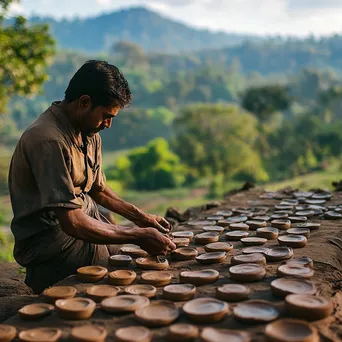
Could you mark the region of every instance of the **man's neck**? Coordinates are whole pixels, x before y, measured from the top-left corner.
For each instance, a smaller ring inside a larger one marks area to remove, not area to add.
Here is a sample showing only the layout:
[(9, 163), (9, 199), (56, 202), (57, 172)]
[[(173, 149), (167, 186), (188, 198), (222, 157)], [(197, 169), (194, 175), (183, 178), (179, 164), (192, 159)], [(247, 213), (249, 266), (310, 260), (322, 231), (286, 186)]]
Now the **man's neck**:
[(63, 112), (74, 128), (75, 130), (75, 132), (80, 140), (81, 141), (82, 141), (81, 132), (78, 118), (75, 116), (75, 112), (73, 109), (73, 104), (71, 103), (69, 103), (64, 100), (62, 100), (60, 104), (60, 108), (61, 107)]

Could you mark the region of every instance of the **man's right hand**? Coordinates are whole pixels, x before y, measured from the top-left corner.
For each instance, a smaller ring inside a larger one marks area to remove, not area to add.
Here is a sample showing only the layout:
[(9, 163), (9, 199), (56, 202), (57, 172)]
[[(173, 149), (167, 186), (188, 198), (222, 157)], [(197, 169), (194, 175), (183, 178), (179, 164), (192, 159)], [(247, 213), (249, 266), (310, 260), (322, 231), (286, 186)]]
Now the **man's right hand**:
[(147, 228), (143, 229), (140, 229), (139, 233), (141, 234), (136, 243), (143, 249), (151, 255), (155, 256), (160, 255), (166, 255), (170, 251), (175, 250), (176, 246), (170, 239), (166, 237), (154, 228)]

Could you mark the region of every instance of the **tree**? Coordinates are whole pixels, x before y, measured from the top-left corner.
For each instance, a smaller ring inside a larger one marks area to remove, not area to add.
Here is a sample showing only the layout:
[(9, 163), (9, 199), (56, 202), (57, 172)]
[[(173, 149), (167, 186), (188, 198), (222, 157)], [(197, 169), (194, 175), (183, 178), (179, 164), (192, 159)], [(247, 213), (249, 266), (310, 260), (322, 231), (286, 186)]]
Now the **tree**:
[(27, 95), (37, 93), (41, 85), (47, 78), (45, 70), (50, 57), (54, 54), (54, 42), (48, 32), (48, 27), (45, 25), (39, 25), (29, 26), (24, 17), (19, 16), (11, 20), (11, 25), (5, 25), (5, 20), (9, 7), (13, 0), (0, 0), (0, 113), (4, 111), (10, 97), (16, 94), (21, 95)]

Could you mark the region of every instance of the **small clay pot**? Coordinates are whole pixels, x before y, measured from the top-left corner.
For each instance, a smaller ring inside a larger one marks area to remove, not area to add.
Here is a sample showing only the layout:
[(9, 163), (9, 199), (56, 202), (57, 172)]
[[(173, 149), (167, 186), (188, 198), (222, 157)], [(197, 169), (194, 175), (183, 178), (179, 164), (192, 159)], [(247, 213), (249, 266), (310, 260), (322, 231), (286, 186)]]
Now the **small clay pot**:
[(248, 299), (248, 297), (250, 293), (250, 289), (247, 287), (243, 285), (237, 284), (224, 284), (226, 285), (219, 286), (216, 290), (216, 298), (217, 298), (224, 301), (232, 302), (236, 302)]
[(171, 284), (173, 285), (168, 285), (163, 288), (163, 298), (173, 301), (185, 301), (193, 299), (193, 298), (196, 293), (196, 288), (194, 285), (190, 284)]
[(288, 234), (290, 235), (286, 235), (280, 236), (278, 238), (278, 243), (281, 245), (283, 245), (294, 248), (301, 248), (306, 246), (307, 244), (307, 239), (305, 236), (299, 235), (294, 235)]
[(266, 260), (272, 262), (276, 261), (280, 261), (289, 259), (293, 257), (293, 251), (292, 247), (284, 246), (275, 246), (275, 247), (268, 249), (264, 254), (266, 258)]
[(154, 285), (144, 284), (134, 284), (136, 285), (131, 285), (125, 288), (125, 290), (124, 290), (126, 294), (134, 295), (138, 295), (143, 296), (149, 298), (151, 298), (155, 296), (157, 291), (156, 287), (152, 286)]
[(250, 220), (246, 221), (246, 223), (249, 227), (250, 230), (257, 230), (257, 229), (262, 227), (266, 227), (267, 224), (266, 221), (258, 220)]
[(316, 293), (317, 289), (315, 285), (311, 282), (307, 280), (303, 279), (292, 278), (288, 278), (280, 278), (276, 279), (271, 282), (271, 288), (272, 294), (277, 297), (284, 298), (290, 294), (307, 294), (312, 295)]
[(174, 322), (179, 316), (179, 312), (176, 306), (173, 302), (161, 300), (162, 301), (155, 301), (150, 304), (135, 311), (135, 318), (141, 323), (150, 327), (156, 327), (165, 326), (170, 324)]
[(179, 231), (177, 232), (173, 232), (172, 235), (174, 238), (185, 238), (190, 240), (191, 241), (193, 239), (194, 235), (195, 234), (191, 231)]
[(206, 232), (204, 233), (196, 234), (195, 239), (196, 244), (204, 245), (209, 243), (216, 242), (219, 240), (219, 234), (215, 232)]
[(234, 223), (238, 223), (245, 222), (248, 220), (248, 217), (244, 215), (240, 216), (233, 216), (228, 218), (227, 220), (230, 224)]
[(195, 259), (198, 254), (197, 248), (187, 247), (176, 248), (171, 254), (173, 259), (178, 261), (182, 261)]
[(78, 320), (82, 320), (87, 319), (91, 317), (96, 307), (96, 303), (92, 300), (88, 298), (84, 298), (76, 297), (77, 298), (65, 299), (60, 299), (55, 302), (56, 310), (59, 316), (63, 319)]
[(55, 328), (35, 328), (37, 329), (24, 330), (19, 333), (19, 337), (20, 341), (27, 342), (54, 342), (59, 340), (62, 334), (62, 330)]
[(299, 217), (303, 216), (304, 217), (309, 218), (315, 215), (315, 212), (312, 210), (304, 210), (300, 211), (297, 211), (295, 214), (295, 216), (299, 216)]
[(108, 282), (109, 284), (118, 286), (128, 285), (132, 284), (135, 280), (136, 278), (136, 274), (134, 271), (128, 270), (118, 270), (116, 271), (110, 272), (108, 275)]
[(333, 311), (333, 303), (323, 297), (319, 296), (298, 294), (291, 294), (285, 297), (286, 307), (289, 314), (294, 317), (303, 319), (311, 321), (319, 320), (327, 317), (331, 315)]
[(117, 295), (121, 292), (120, 288), (115, 286), (109, 285), (95, 285), (86, 289), (86, 295), (97, 303), (101, 302), (104, 299), (109, 297), (113, 297)]
[(242, 342), (249, 342), (253, 341), (249, 333), (235, 330), (223, 329), (219, 329), (207, 327), (208, 328), (204, 328), (201, 334), (201, 342), (220, 342), (227, 341)]
[(196, 261), (201, 264), (208, 264), (219, 263), (224, 262), (227, 256), (225, 252), (211, 252), (207, 253), (204, 253), (196, 257)]
[(293, 197), (294, 195), (297, 199), (299, 197), (308, 198), (312, 197), (314, 194), (313, 192), (309, 191), (296, 191), (294, 192), (293, 193)]
[(215, 270), (209, 269), (203, 269), (205, 270), (197, 271), (184, 271), (180, 273), (180, 282), (183, 283), (189, 283), (198, 286), (214, 283), (219, 277), (219, 272)]
[(177, 323), (179, 324), (174, 324), (169, 327), (167, 336), (167, 340), (172, 342), (176, 342), (180, 341), (185, 342), (189, 342), (193, 341), (197, 338), (199, 334), (199, 330), (196, 326), (189, 324), (181, 323)]
[(277, 228), (271, 227), (265, 227), (261, 228), (258, 228), (256, 233), (257, 237), (262, 238), (264, 238), (268, 240), (273, 240), (278, 238), (279, 231)]
[(121, 247), (120, 251), (122, 254), (131, 256), (132, 258), (141, 257), (145, 257), (149, 254), (147, 252), (142, 249), (137, 245), (132, 244), (128, 244)]
[(1, 324), (0, 325), (0, 341), (3, 342), (11, 342), (16, 337), (17, 331), (15, 327), (9, 325)]
[(311, 230), (319, 229), (321, 225), (320, 223), (316, 222), (306, 222), (302, 223), (296, 223), (292, 225), (292, 228), (307, 228)]
[(232, 216), (233, 212), (232, 214), (232, 211), (228, 210), (224, 210), (216, 212), (216, 215), (224, 216), (226, 218)]
[(149, 298), (137, 295), (119, 295), (121, 296), (106, 298), (101, 303), (101, 309), (107, 312), (112, 313), (134, 312), (139, 309), (150, 304)]
[(240, 241), (246, 246), (257, 246), (264, 245), (267, 241), (267, 239), (258, 237), (247, 237), (245, 238), (241, 238)]
[(278, 267), (277, 273), (278, 277), (292, 277), (299, 278), (308, 279), (312, 278), (314, 274), (314, 270), (308, 267), (296, 265), (292, 266), (291, 265), (283, 264)]
[(233, 245), (227, 242), (215, 242), (213, 243), (207, 244), (205, 247), (206, 252), (228, 252), (232, 250), (233, 249)]
[(292, 204), (278, 204), (280, 205), (275, 205), (274, 209), (276, 210), (285, 211), (287, 210), (292, 211), (294, 207), (294, 205)]
[(324, 216), (325, 218), (333, 220), (336, 219), (341, 219), (342, 217), (342, 213), (334, 211), (329, 211), (324, 214)]
[(109, 257), (108, 261), (111, 266), (128, 266), (132, 263), (132, 259), (133, 260), (131, 256), (122, 254), (117, 254), (119, 255), (113, 255)]
[(286, 230), (290, 228), (291, 228), (291, 221), (286, 219), (278, 219), (276, 220), (272, 220), (271, 222), (271, 226), (276, 228), (280, 230)]
[(211, 215), (213, 216), (209, 216), (205, 219), (207, 220), (212, 221), (218, 221), (224, 219), (224, 216), (218, 215)]
[(245, 323), (265, 323), (270, 322), (278, 318), (280, 313), (278, 309), (272, 303), (262, 300), (251, 300), (240, 303), (234, 308), (233, 313), (235, 318)]
[(142, 273), (141, 277), (141, 281), (146, 284), (149, 284), (157, 287), (164, 286), (165, 286), (171, 283), (172, 279), (172, 274), (168, 272), (157, 271), (153, 271), (151, 272), (146, 272)]
[(200, 298), (189, 301), (183, 307), (183, 311), (189, 318), (195, 322), (199, 323), (203, 323), (207, 324), (217, 322), (223, 319), (229, 312), (229, 308), (228, 304), (222, 301), (212, 298)]
[(229, 230), (232, 231), (238, 230), (239, 231), (247, 231), (249, 230), (249, 226), (245, 223), (233, 223), (229, 225)]
[(72, 298), (76, 295), (77, 291), (76, 288), (69, 286), (55, 286), (44, 290), (42, 294), (46, 301), (52, 304), (54, 304), (56, 300), (61, 299), (65, 299)]
[(260, 215), (262, 216), (258, 216), (252, 217), (256, 220), (259, 220), (266, 221), (266, 222), (270, 220), (271, 218), (270, 216), (264, 215)]
[(266, 269), (261, 266), (257, 264), (242, 264), (240, 265), (236, 265), (229, 268), (229, 271), (231, 279), (238, 281), (248, 282), (252, 282), (262, 280), (266, 275)]
[(242, 250), (243, 254), (248, 254), (259, 253), (264, 254), (268, 252), (269, 248), (265, 247), (257, 246), (251, 246), (253, 247), (249, 247), (245, 248)]
[(85, 325), (81, 326), (77, 326), (72, 328), (71, 333), (72, 338), (77, 341), (84, 342), (104, 342), (108, 334), (106, 329), (104, 327), (97, 325)]
[(307, 217), (303, 216), (292, 216), (288, 217), (288, 218), (291, 222), (292, 225), (296, 223), (303, 223), (307, 221)]
[(144, 269), (153, 270), (164, 270), (168, 269), (169, 265), (169, 263), (167, 259), (164, 259), (162, 260), (159, 258), (151, 256), (147, 256), (149, 257), (139, 258), (138, 259), (137, 257), (136, 262), (137, 267)]
[(310, 230), (307, 228), (291, 228), (287, 230), (287, 233), (291, 235), (300, 235), (304, 236), (308, 239), (310, 236)]
[(105, 267), (99, 266), (87, 266), (77, 269), (77, 279), (82, 282), (93, 283), (91, 282), (96, 282), (102, 279), (107, 275), (108, 271)]
[(251, 254), (247, 254), (235, 255), (235, 256), (231, 258), (231, 264), (232, 266), (242, 264), (248, 264), (252, 263), (253, 264), (257, 264), (262, 266), (266, 266), (266, 259), (264, 255), (260, 253), (253, 253)]
[(204, 226), (215, 225), (215, 221), (203, 220), (191, 220), (193, 221), (189, 221), (185, 224), (192, 226)]
[(247, 238), (249, 234), (250, 233), (246, 231), (242, 231), (234, 230), (235, 231), (230, 231), (225, 234), (225, 236), (226, 240), (231, 241), (239, 241), (243, 238)]
[(221, 234), (224, 230), (224, 227), (218, 226), (205, 226), (202, 228), (204, 232), (212, 232)]
[(37, 303), (33, 304), (25, 305), (25, 306), (18, 310), (19, 316), (21, 319), (26, 320), (39, 320), (51, 314), (54, 309), (54, 306), (46, 303)]
[(313, 194), (311, 198), (314, 199), (322, 200), (323, 199), (328, 200), (332, 197), (332, 193), (328, 192), (323, 192), (321, 193), (317, 193)]
[(117, 329), (115, 332), (115, 341), (120, 342), (150, 342), (152, 338), (152, 333), (148, 328), (141, 326), (129, 326), (131, 327), (126, 327)]
[(177, 248), (180, 247), (187, 247), (189, 245), (190, 241), (188, 238), (173, 238), (172, 242), (175, 244)]
[[(271, 223), (273, 227), (272, 221), (287, 221), (287, 220), (289, 216), (289, 214), (287, 213), (284, 213), (280, 214), (273, 214), (271, 217)], [(285, 229), (283, 228), (279, 228), (281, 227), (273, 226), (279, 229)], [(278, 224), (277, 222), (274, 224)], [(279, 223), (280, 225), (280, 222)]]
[(313, 260), (309, 257), (305, 256), (297, 258), (296, 258), (286, 261), (286, 264), (290, 266), (301, 266), (308, 267), (312, 269), (314, 268)]

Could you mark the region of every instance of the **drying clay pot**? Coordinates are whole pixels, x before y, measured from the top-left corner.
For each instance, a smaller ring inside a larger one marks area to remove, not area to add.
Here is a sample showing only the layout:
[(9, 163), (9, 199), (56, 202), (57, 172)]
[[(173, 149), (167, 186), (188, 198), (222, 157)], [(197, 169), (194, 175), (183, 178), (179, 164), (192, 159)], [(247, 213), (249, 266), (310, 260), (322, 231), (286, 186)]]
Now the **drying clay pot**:
[(222, 210), (224, 211), (219, 211), (215, 214), (217, 215), (224, 216), (226, 218), (232, 216), (233, 212), (232, 214), (232, 211), (228, 210)]
[(229, 271), (231, 279), (238, 281), (243, 281), (250, 282), (262, 280), (266, 275), (266, 271), (262, 266), (255, 264), (242, 264), (240, 265), (236, 265), (229, 268)]
[(102, 279), (107, 275), (108, 271), (107, 269), (101, 266), (86, 266), (78, 269), (77, 270), (77, 277), (79, 281), (84, 282), (90, 283), (92, 282), (96, 282)]
[(86, 292), (87, 296), (96, 302), (100, 302), (104, 299), (109, 297), (113, 297), (117, 295), (121, 292), (120, 288), (115, 286), (109, 285), (95, 285), (88, 288), (87, 287)]
[(294, 278), (288, 278), (280, 278), (276, 279), (271, 282), (271, 290), (274, 295), (278, 297), (283, 298), (290, 294), (307, 294), (312, 295), (317, 292), (316, 286), (311, 282), (307, 280)]
[(312, 199), (317, 199), (321, 200), (323, 199), (328, 200), (332, 197), (332, 193), (328, 192), (323, 192), (321, 193), (317, 193), (313, 194)]
[(279, 231), (277, 228), (271, 227), (265, 227), (261, 228), (258, 228), (256, 233), (257, 237), (262, 238), (264, 238), (268, 240), (273, 240), (278, 238)]
[(176, 306), (173, 302), (160, 300), (162, 301), (156, 301), (146, 306), (139, 309), (135, 312), (135, 316), (138, 321), (147, 326), (152, 327), (156, 327), (165, 326), (170, 324), (174, 322), (179, 316), (179, 312)]
[(162, 260), (159, 258), (151, 256), (147, 256), (149, 257), (140, 258), (136, 259), (136, 263), (137, 267), (144, 269), (155, 270), (164, 270), (168, 269), (169, 265), (169, 264), (168, 260), (163, 258)]
[(189, 283), (194, 285), (197, 286), (214, 283), (219, 277), (219, 272), (215, 270), (209, 269), (203, 269), (205, 270), (197, 271), (184, 271), (180, 273), (180, 282), (185, 283)]
[(205, 247), (206, 252), (228, 252), (232, 250), (233, 249), (233, 245), (227, 242), (215, 242), (213, 243), (207, 244)]
[(233, 311), (235, 318), (246, 323), (265, 323), (270, 322), (278, 318), (280, 313), (278, 309), (271, 303), (263, 300), (250, 300), (237, 304)]
[(250, 230), (255, 230), (259, 228), (264, 227), (267, 225), (266, 221), (258, 220), (249, 220), (247, 221), (246, 222), (246, 223), (249, 227)]
[(198, 298), (188, 302), (183, 306), (183, 310), (188, 317), (192, 320), (198, 323), (203, 323), (207, 324), (217, 322), (221, 320), (228, 314), (229, 308), (228, 304), (222, 301), (212, 298)]
[(139, 257), (144, 257), (148, 255), (148, 253), (142, 249), (137, 245), (132, 244), (128, 244), (121, 247), (120, 252), (123, 254), (128, 255), (134, 258)]
[(108, 260), (110, 265), (115, 266), (129, 266), (132, 262), (132, 257), (128, 255), (120, 254), (116, 255), (114, 255), (110, 256)]
[(311, 321), (318, 320), (325, 318), (331, 315), (333, 311), (333, 303), (323, 297), (319, 296), (299, 294), (291, 294), (285, 297), (286, 308), (290, 315), (297, 318), (300, 318)]
[(254, 237), (247, 237), (245, 238), (241, 238), (240, 242), (241, 241), (245, 246), (255, 246), (264, 245), (267, 241), (268, 240), (264, 238)]
[(172, 242), (175, 244), (177, 248), (180, 247), (187, 247), (189, 245), (190, 241), (188, 238), (173, 238)]
[(335, 219), (341, 219), (342, 217), (342, 213), (341, 213), (334, 211), (329, 211), (324, 214), (324, 216), (325, 218), (334, 220)]
[(125, 285), (129, 285), (133, 283), (136, 278), (136, 274), (134, 271), (128, 270), (118, 270), (116, 271), (110, 272), (108, 275), (108, 280), (109, 284), (114, 285), (118, 285), (120, 286)]
[(229, 225), (229, 230), (232, 231), (236, 230), (241, 231), (247, 231), (249, 230), (249, 226), (245, 223), (233, 223)]
[(219, 286), (216, 290), (216, 296), (218, 299), (230, 302), (235, 302), (244, 300), (248, 299), (248, 297), (250, 293), (250, 289), (247, 287), (243, 285), (237, 284), (224, 284), (226, 285)]
[(101, 307), (104, 311), (112, 313), (134, 312), (139, 309), (150, 304), (149, 298), (137, 295), (120, 295), (122, 296), (113, 297), (104, 299), (101, 303)]
[(207, 253), (204, 253), (196, 257), (197, 262), (201, 264), (208, 264), (219, 263), (224, 262), (224, 261), (226, 258), (226, 253), (224, 252), (211, 252)]
[(251, 337), (249, 333), (235, 330), (223, 329), (210, 328), (206, 327), (208, 328), (204, 328), (201, 334), (201, 342), (230, 342), (228, 341), (235, 342), (248, 342), (252, 341)]
[(54, 286), (43, 291), (42, 295), (45, 297), (48, 302), (54, 304), (56, 300), (61, 299), (65, 299), (72, 298), (76, 295), (77, 291), (76, 288), (69, 286)]
[(76, 297), (78, 298), (65, 299), (61, 299), (57, 300), (55, 304), (57, 313), (62, 319), (79, 320), (87, 319), (91, 317), (96, 307), (96, 303), (92, 300), (88, 298), (84, 298)]
[(249, 263), (256, 264), (263, 266), (266, 266), (266, 259), (264, 255), (260, 253), (253, 253), (251, 254), (245, 254), (237, 255), (231, 258), (231, 265), (236, 265)]
[(58, 341), (62, 334), (62, 330), (55, 328), (35, 328), (37, 329), (32, 329), (24, 331), (20, 331), (19, 336), (20, 341), (29, 342), (53, 342)]
[(309, 200), (305, 200), (306, 205), (307, 204), (314, 205), (322, 205), (326, 203), (326, 200), (324, 199), (307, 199)]
[(193, 341), (197, 338), (199, 334), (199, 330), (196, 326), (189, 324), (182, 323), (178, 323), (170, 326), (168, 331), (167, 340), (173, 342), (179, 342), (177, 341), (188, 342)]
[(224, 219), (224, 216), (220, 215), (214, 215), (207, 217), (206, 220), (213, 221), (218, 221)]
[(272, 262), (277, 261), (281, 261), (289, 259), (293, 257), (293, 251), (292, 247), (284, 246), (275, 246), (275, 247), (268, 249), (264, 254), (266, 258), (266, 260)]
[(18, 310), (19, 315), (21, 319), (26, 320), (38, 320), (43, 318), (51, 314), (54, 309), (54, 306), (49, 304), (43, 303), (37, 303), (33, 304), (30, 304), (25, 306)]
[(141, 281), (146, 284), (149, 284), (157, 287), (164, 286), (168, 285), (172, 280), (172, 274), (168, 272), (154, 271), (152, 272), (146, 272), (142, 273), (141, 277)]
[[(289, 214), (287, 213), (284, 213), (280, 214), (274, 214), (271, 216), (271, 220), (274, 221), (289, 221), (287, 220), (289, 216)], [(278, 222), (274, 223), (277, 224), (277, 223)], [(276, 228), (278, 228), (277, 226)], [(281, 229), (280, 227), (279, 229)]]
[(304, 217), (309, 218), (315, 215), (315, 212), (312, 210), (305, 210), (301, 211), (297, 211), (295, 214), (295, 216), (299, 216), (299, 217), (303, 216)]
[(104, 342), (107, 336), (107, 331), (104, 327), (97, 325), (84, 325), (86, 326), (81, 326), (73, 327), (71, 331), (71, 336), (72, 336), (74, 340), (82, 342)]
[(291, 235), (300, 235), (304, 236), (308, 239), (310, 236), (310, 230), (307, 228), (291, 228), (287, 230), (287, 233)]
[(295, 191), (293, 194), (293, 196), (298, 197), (296, 198), (300, 197), (309, 198), (313, 196), (314, 194), (313, 192), (309, 191)]
[(262, 216), (258, 216), (252, 217), (256, 220), (259, 220), (266, 221), (266, 222), (270, 220), (271, 217), (266, 215), (260, 215)]
[(125, 288), (125, 290), (124, 290), (126, 294), (137, 295), (143, 296), (149, 298), (151, 298), (155, 296), (157, 291), (156, 287), (152, 286), (154, 285), (144, 284), (138, 284), (134, 285), (131, 285)]
[(300, 248), (305, 247), (307, 243), (307, 239), (305, 236), (299, 235), (284, 235), (278, 237), (278, 243), (281, 245), (283, 245), (294, 248)]
[(196, 293), (196, 288), (194, 285), (190, 284), (174, 284), (166, 286), (163, 289), (163, 298), (173, 301), (185, 301), (193, 299), (193, 298)]
[(202, 228), (204, 232), (215, 232), (220, 234), (224, 231), (224, 227), (218, 226), (205, 226)]
[(204, 233), (196, 234), (195, 239), (196, 244), (199, 244), (204, 245), (209, 243), (216, 242), (219, 240), (219, 234), (215, 232), (206, 232)]
[(278, 267), (277, 273), (278, 277), (292, 277), (308, 279), (312, 278), (314, 274), (314, 270), (308, 267), (302, 266), (283, 264)]
[(318, 229), (320, 228), (321, 224), (316, 222), (306, 222), (302, 223), (297, 223), (292, 225), (292, 228), (307, 228), (311, 230)]
[(16, 337), (17, 331), (15, 327), (8, 325), (0, 324), (0, 341), (3, 342), (10, 342)]
[(289, 203), (290, 204), (283, 204), (275, 205), (274, 208), (276, 210), (284, 211), (289, 210), (291, 211), (293, 209), (294, 205)]
[(313, 264), (313, 260), (310, 258), (306, 256), (303, 256), (303, 257), (291, 259), (291, 260), (286, 261), (286, 264), (290, 266), (301, 266), (308, 267), (312, 269), (313, 269), (314, 265)]
[(246, 222), (248, 219), (248, 217), (243, 215), (244, 216), (233, 216), (226, 219), (228, 223), (232, 224), (233, 223), (237, 223)]
[(270, 249), (266, 247), (255, 246), (251, 246), (253, 247), (249, 247), (245, 248), (242, 250), (243, 254), (248, 254), (259, 253), (264, 254)]
[(198, 252), (196, 248), (188, 247), (180, 247), (182, 248), (178, 248), (173, 251), (172, 252), (172, 259), (179, 261), (182, 261), (195, 259), (198, 254)]
[(235, 231), (230, 231), (225, 234), (225, 238), (230, 241), (238, 241), (242, 239), (243, 238), (247, 238), (249, 234), (249, 232), (245, 231), (233, 230)]
[(115, 341), (120, 342), (150, 342), (152, 338), (152, 334), (150, 330), (149, 329), (142, 326), (132, 326), (128, 327), (120, 328), (119, 329), (115, 331)]
[(291, 222), (290, 220), (282, 219), (279, 219), (271, 221), (271, 226), (276, 228), (280, 230), (286, 230), (290, 228), (291, 228)]
[(191, 241), (193, 239), (194, 235), (195, 234), (191, 231), (179, 231), (177, 232), (173, 232), (172, 235), (174, 238), (185, 238), (190, 240)]
[(192, 220), (194, 221), (189, 221), (188, 220), (187, 225), (196, 226), (204, 226), (215, 225), (215, 221), (203, 220)]
[(303, 223), (307, 221), (307, 217), (303, 216), (291, 216), (288, 218), (291, 222), (292, 226), (294, 225), (292, 224), (299, 223)]

